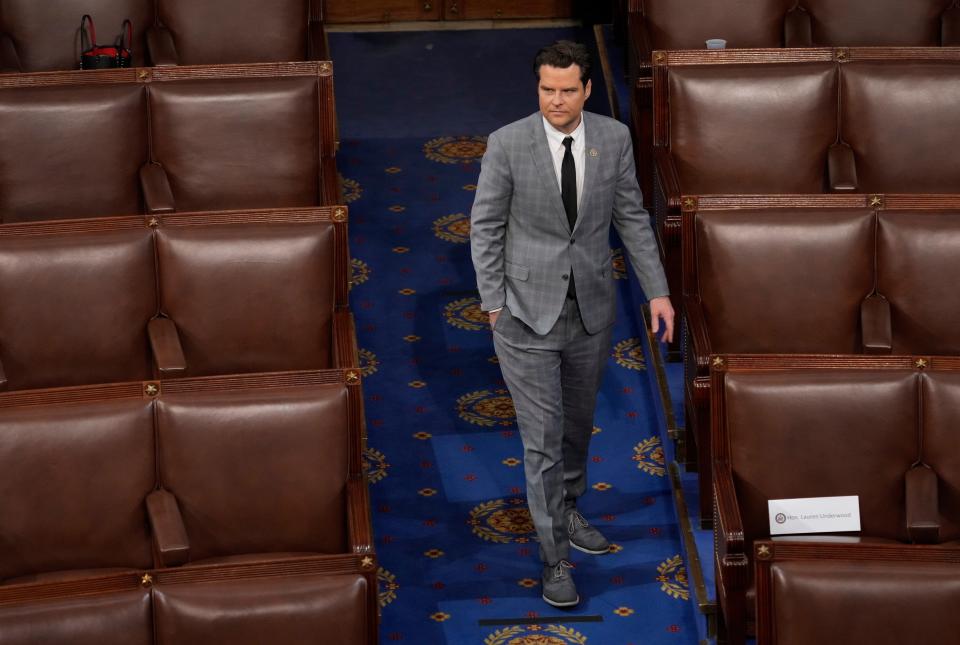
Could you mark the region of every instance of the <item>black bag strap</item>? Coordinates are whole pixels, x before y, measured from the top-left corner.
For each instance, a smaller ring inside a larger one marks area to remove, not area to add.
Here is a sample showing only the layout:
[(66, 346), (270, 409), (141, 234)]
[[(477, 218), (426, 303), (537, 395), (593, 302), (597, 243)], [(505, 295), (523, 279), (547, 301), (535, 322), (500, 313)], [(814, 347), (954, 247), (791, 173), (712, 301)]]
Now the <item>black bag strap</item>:
[(80, 28), (81, 38), (81, 51), (86, 51), (97, 46), (95, 28), (93, 20), (89, 13), (82, 16)]
[(122, 24), (122, 29), (121, 34), (117, 37), (115, 45), (132, 53), (133, 28), (132, 23), (129, 19), (125, 19)]

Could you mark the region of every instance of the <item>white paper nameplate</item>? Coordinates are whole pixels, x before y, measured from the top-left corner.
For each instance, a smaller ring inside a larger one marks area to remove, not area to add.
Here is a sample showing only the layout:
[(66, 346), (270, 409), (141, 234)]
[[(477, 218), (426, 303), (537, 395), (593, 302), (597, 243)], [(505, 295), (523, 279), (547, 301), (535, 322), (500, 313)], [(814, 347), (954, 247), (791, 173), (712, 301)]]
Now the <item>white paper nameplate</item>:
[(843, 532), (860, 531), (859, 496), (838, 496), (829, 497), (768, 500), (770, 535)]

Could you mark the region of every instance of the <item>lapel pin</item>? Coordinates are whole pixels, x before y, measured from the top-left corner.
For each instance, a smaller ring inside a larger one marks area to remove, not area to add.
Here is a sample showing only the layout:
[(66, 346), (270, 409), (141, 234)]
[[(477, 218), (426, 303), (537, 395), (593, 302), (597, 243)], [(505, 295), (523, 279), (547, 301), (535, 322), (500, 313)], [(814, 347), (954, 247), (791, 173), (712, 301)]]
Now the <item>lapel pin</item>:
[(590, 156), (593, 157), (598, 157), (599, 153), (597, 149), (595, 148), (591, 148), (589, 152)]

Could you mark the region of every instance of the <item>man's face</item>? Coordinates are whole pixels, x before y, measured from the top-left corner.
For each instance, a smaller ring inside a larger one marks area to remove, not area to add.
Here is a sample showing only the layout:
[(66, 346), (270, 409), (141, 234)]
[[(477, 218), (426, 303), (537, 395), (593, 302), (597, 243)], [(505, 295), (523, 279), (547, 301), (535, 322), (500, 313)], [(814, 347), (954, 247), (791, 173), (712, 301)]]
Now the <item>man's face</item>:
[(538, 88), (540, 111), (552, 126), (562, 132), (569, 134), (578, 126), (585, 101), (591, 95), (591, 81), (589, 79), (584, 87), (580, 79), (581, 71), (579, 65), (573, 64), (565, 68), (542, 65), (539, 69), (539, 81)]

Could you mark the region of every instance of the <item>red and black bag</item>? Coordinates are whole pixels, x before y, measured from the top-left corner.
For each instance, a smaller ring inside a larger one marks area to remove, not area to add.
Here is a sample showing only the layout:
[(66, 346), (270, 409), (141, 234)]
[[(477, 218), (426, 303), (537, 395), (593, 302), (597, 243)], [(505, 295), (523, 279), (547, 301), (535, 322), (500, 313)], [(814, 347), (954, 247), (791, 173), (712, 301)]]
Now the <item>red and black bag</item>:
[(132, 65), (132, 23), (126, 19), (122, 24), (122, 32), (115, 40), (114, 45), (102, 46), (97, 44), (95, 28), (91, 15), (83, 15), (81, 22), (81, 46), (80, 69), (126, 68)]

